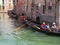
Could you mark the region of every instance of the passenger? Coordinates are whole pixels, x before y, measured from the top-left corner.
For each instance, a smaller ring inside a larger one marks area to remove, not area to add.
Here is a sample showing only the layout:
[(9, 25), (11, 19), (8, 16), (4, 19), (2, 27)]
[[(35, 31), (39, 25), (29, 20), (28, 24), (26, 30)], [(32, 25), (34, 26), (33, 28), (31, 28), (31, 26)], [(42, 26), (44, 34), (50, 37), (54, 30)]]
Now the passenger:
[(43, 24), (41, 26), (42, 29), (47, 30), (48, 29), (46, 24), (45, 23), (44, 21)]
[(53, 24), (51, 28), (54, 33), (57, 29), (56, 24), (54, 21)]
[(60, 33), (60, 29), (59, 29), (56, 31)]
[(58, 26), (56, 32), (60, 33), (60, 28)]
[(50, 26), (48, 23), (47, 25), (46, 25), (49, 31), (51, 31)]

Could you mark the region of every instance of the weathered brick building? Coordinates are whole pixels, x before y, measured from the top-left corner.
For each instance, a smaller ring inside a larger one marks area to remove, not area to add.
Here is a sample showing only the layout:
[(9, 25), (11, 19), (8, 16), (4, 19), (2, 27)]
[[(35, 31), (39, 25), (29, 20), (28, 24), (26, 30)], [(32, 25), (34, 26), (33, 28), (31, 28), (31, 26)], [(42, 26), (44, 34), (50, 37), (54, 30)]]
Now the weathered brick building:
[(35, 15), (36, 10), (38, 9), (41, 14), (41, 21), (44, 21), (52, 23), (52, 22), (56, 22), (58, 26), (60, 23), (59, 19), (60, 21), (60, 1), (58, 0), (23, 0), (25, 1), (21, 0), (17, 0), (18, 2), (16, 4), (16, 11), (18, 14), (24, 11), (25, 11), (27, 15), (25, 16), (27, 16), (31, 19), (36, 20)]
[(14, 9), (13, 9), (15, 13), (16, 11), (17, 16), (18, 15), (22, 12), (23, 8), (22, 10), (25, 0), (13, 0)]

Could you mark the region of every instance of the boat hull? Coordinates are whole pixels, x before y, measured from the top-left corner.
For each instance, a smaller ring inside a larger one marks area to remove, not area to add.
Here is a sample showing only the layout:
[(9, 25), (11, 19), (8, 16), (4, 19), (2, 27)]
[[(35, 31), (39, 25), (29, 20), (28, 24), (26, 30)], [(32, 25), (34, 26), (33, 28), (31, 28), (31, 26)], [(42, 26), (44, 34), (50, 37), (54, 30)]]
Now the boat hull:
[(33, 24), (35, 23), (28, 21), (30, 22), (27, 22), (25, 23), (36, 31), (44, 33), (48, 35), (49, 35), (53, 36), (51, 35), (56, 36), (60, 36), (60, 32), (53, 32), (48, 30), (44, 30), (40, 28), (37, 26), (35, 25), (37, 24)]

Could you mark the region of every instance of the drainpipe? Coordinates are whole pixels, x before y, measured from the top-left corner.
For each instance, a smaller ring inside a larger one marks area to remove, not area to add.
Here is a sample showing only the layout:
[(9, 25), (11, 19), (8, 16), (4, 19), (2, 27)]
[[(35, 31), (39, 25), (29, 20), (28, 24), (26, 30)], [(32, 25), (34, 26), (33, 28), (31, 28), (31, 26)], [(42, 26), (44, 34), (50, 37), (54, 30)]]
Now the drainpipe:
[(27, 0), (27, 3), (26, 12), (28, 12), (28, 2), (30, 1)]
[(31, 9), (31, 20), (33, 18), (34, 6), (35, 0), (32, 0)]

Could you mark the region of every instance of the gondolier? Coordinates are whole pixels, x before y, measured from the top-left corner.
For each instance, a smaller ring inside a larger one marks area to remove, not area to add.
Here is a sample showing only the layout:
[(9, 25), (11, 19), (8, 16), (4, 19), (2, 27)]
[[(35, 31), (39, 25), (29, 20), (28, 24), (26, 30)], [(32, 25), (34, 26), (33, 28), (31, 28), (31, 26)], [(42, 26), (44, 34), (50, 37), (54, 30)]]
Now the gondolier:
[(23, 13), (22, 14), (19, 18), (20, 23), (24, 23), (25, 21), (25, 17)]
[(36, 18), (36, 22), (39, 23), (40, 23), (40, 14), (38, 9), (35, 14)]

